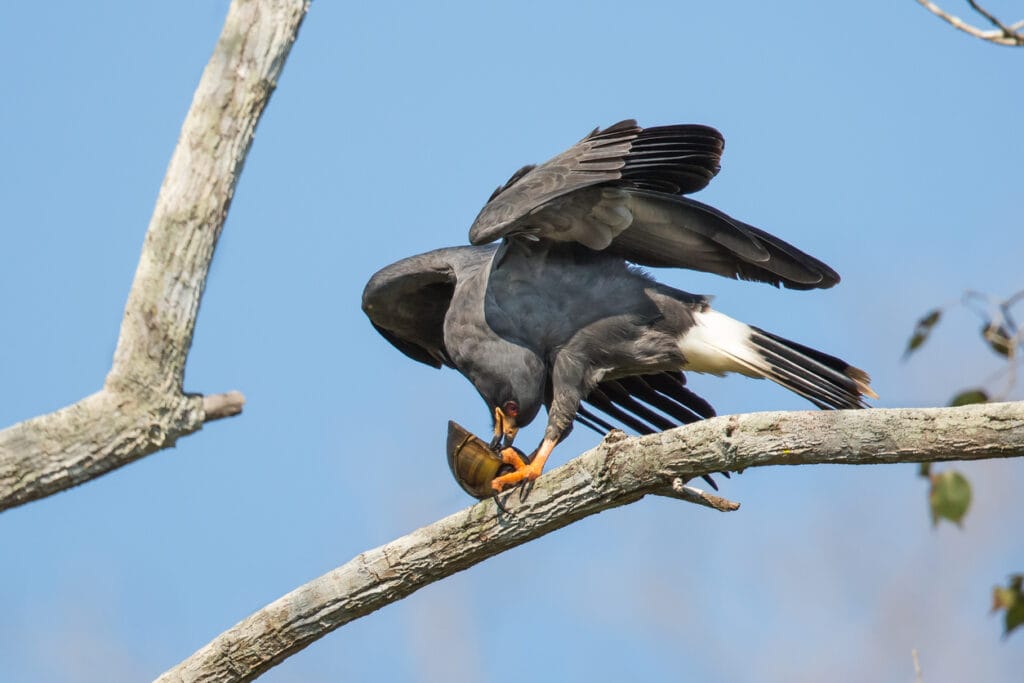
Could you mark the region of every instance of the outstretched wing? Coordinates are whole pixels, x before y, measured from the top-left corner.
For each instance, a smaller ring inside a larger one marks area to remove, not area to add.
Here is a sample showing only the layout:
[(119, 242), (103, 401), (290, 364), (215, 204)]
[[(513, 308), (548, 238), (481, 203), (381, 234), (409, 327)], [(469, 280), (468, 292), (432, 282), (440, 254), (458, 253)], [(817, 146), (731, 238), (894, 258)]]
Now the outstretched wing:
[(596, 129), (571, 148), (540, 165), (524, 166), (494, 192), (471, 226), (470, 239), (471, 244), (484, 244), (513, 233), (525, 226), (524, 221), (546, 203), (587, 187), (619, 181), (626, 185), (674, 194), (689, 194), (704, 188), (718, 171), (724, 141), (720, 133), (712, 127), (693, 124), (668, 126), (645, 129), (638, 126), (635, 120), (624, 120), (603, 130)]
[(831, 267), (781, 239), (732, 217), (715, 208), (689, 198), (652, 192), (625, 190), (607, 190), (590, 211), (597, 215), (608, 211), (608, 206), (617, 207), (630, 217), (630, 223), (610, 240), (607, 250), (635, 263), (655, 267), (679, 267), (708, 272), (736, 279), (763, 282), (792, 289), (830, 288), (841, 280)]
[(830, 267), (782, 240), (707, 205), (682, 196), (703, 189), (717, 171), (724, 142), (716, 130), (700, 125), (679, 125), (643, 129), (626, 120), (603, 131), (597, 131), (547, 163), (522, 169), (494, 194), (471, 227), (470, 238), (474, 244), (506, 237), (576, 242), (595, 250), (606, 250), (642, 266), (686, 268), (798, 289), (825, 288), (836, 284), (840, 278)]
[(459, 274), (467, 268), (485, 263), (491, 259), (494, 249), (486, 247), (455, 247), (436, 250), (401, 260), (382, 269), (372, 276), (363, 291), (362, 308), (376, 329), (393, 345), (412, 359), (438, 368), (444, 365), (454, 367), (444, 344), (443, 333), (444, 321)]

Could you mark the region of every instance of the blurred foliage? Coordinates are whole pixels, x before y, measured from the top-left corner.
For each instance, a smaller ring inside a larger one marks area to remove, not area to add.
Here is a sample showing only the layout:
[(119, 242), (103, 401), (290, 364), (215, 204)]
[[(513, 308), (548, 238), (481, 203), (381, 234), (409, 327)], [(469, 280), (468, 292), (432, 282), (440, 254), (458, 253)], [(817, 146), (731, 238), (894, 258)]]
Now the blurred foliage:
[(1012, 358), (1014, 354), (1016, 337), (1018, 336), (1016, 331), (1010, 329), (1006, 326), (995, 322), (989, 322), (983, 326), (981, 332), (982, 336), (988, 343), (991, 349), (1001, 356), (1008, 358)]
[(972, 389), (961, 392), (954, 397), (950, 403), (950, 407), (956, 407), (973, 404), (988, 402), (989, 398), (987, 393), (982, 389)]
[(962, 520), (969, 508), (972, 494), (970, 484), (964, 475), (955, 470), (946, 470), (940, 473), (930, 476), (931, 484), (929, 496), (933, 525), (937, 525), (940, 519), (946, 519), (962, 527)]
[(1008, 636), (1012, 631), (1024, 622), (1024, 592), (1022, 588), (1024, 584), (1024, 574), (1011, 575), (1006, 586), (996, 586), (993, 590), (992, 612), (1004, 611), (1004, 637)]
[[(980, 292), (968, 291), (958, 301), (930, 310), (917, 321), (904, 352), (904, 360), (923, 346), (950, 307), (961, 306), (975, 312), (982, 320), (980, 338), (984, 345), (1006, 361), (999, 372), (985, 382), (990, 388), (979, 387), (962, 390), (953, 397), (948, 405), (956, 407), (1007, 399), (1015, 387), (1019, 366), (1024, 354), (1024, 329), (1016, 321), (1013, 308), (1024, 301), (1024, 289), (1000, 301)], [(933, 526), (945, 519), (962, 527), (962, 522), (970, 507), (973, 492), (970, 483), (962, 473), (952, 468), (934, 474), (930, 463), (921, 463), (919, 474), (930, 481), (928, 498)], [(1004, 638), (1024, 622), (1024, 574), (1013, 574), (1005, 586), (994, 586), (992, 612), (1004, 611)], [(990, 387), (1002, 377), (1002, 387), (994, 392)]]
[(932, 463), (920, 463), (919, 470), (919, 476), (929, 479), (930, 485), (928, 499), (933, 525), (938, 525), (939, 521), (944, 519), (962, 527), (962, 521), (970, 507), (972, 495), (971, 485), (965, 476), (957, 470), (948, 469), (938, 473), (932, 473)]
[(941, 309), (935, 309), (926, 314), (917, 322), (904, 354), (904, 358), (907, 358), (911, 353), (919, 348), (927, 339), (931, 331), (939, 321), (942, 313)]
[(904, 351), (905, 360), (925, 344), (940, 321), (944, 319), (949, 308), (962, 307), (972, 311), (981, 319), (980, 339), (985, 346), (1004, 359), (1006, 363), (994, 377), (985, 383), (993, 385), (1001, 376), (1004, 385), (997, 390), (981, 388), (960, 391), (950, 402), (951, 407), (996, 400), (1005, 400), (1016, 385), (1017, 372), (1024, 354), (1024, 328), (1017, 323), (1013, 309), (1024, 301), (1024, 289), (1005, 299), (996, 299), (986, 294), (969, 290), (958, 300), (935, 308), (927, 312), (917, 321)]

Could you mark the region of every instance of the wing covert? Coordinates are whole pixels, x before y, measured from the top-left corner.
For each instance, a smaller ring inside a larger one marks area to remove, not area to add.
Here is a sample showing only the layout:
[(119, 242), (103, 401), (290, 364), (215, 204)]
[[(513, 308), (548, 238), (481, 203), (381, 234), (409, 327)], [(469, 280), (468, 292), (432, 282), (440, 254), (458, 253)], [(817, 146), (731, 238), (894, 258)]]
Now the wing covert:
[(436, 250), (401, 260), (382, 269), (373, 275), (363, 291), (362, 308), (375, 328), (391, 343), (410, 358), (438, 368), (444, 365), (454, 367), (444, 344), (444, 321), (459, 274), (466, 267), (489, 260), (493, 252), (493, 248), (455, 247)]

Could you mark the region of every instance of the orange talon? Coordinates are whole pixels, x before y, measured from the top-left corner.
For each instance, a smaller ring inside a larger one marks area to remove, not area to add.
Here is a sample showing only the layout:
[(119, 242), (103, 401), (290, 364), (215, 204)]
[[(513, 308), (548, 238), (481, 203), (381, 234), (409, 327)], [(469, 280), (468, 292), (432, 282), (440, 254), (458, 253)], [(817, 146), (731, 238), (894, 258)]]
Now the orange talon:
[[(505, 449), (502, 453), (503, 462), (516, 468), (516, 471), (496, 477), (490, 485), (495, 491), (500, 492), (506, 487), (522, 481), (532, 481), (538, 478), (541, 474), (546, 461), (557, 442), (554, 440), (545, 438), (529, 464), (524, 463), (518, 456), (513, 449)], [(512, 461), (512, 457), (506, 456), (509, 451), (518, 463)]]
[(509, 447), (502, 450), (500, 455), (503, 463), (513, 467), (518, 471), (528, 466), (522, 459), (514, 448)]
[(506, 487), (518, 483), (523, 480), (532, 481), (539, 477), (542, 471), (541, 468), (525, 464), (523, 468), (507, 474), (499, 476), (493, 480), (491, 486), (496, 492), (500, 492)]

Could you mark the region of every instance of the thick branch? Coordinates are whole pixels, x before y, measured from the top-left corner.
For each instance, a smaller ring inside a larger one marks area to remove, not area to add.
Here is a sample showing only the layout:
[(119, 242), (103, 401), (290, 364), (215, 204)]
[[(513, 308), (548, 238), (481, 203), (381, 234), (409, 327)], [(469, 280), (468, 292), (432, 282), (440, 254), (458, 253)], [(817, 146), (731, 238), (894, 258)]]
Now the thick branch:
[(0, 511), (63, 490), (174, 444), (177, 438), (199, 430), (204, 421), (239, 413), (244, 400), (236, 391), (210, 400), (182, 394), (183, 373), (209, 265), (256, 126), (272, 92), (308, 6), (308, 0), (234, 0), (220, 38), (198, 86), (156, 203), (128, 300), (113, 364), (103, 390), (63, 409), (22, 422), (0, 432)]
[(648, 437), (630, 438), (615, 432), (594, 449), (540, 478), (524, 501), (517, 490), (504, 496), (510, 514), (500, 514), (493, 501), (482, 502), (380, 547), (363, 553), (344, 565), (296, 589), (235, 625), (157, 680), (165, 682), (251, 680), (330, 631), (404, 597), (426, 585), (587, 516), (655, 494), (679, 497), (680, 482), (718, 471), (736, 471), (764, 465), (908, 463), (1024, 456), (1024, 402), (937, 409), (904, 409), (822, 412), (775, 412), (719, 417)]
[(247, 1), (236, 0), (231, 6), (220, 38), (197, 88), (159, 194), (129, 297), (114, 360), (106, 385), (109, 389), (138, 388), (180, 392), (185, 362), (207, 273), (255, 128), (273, 90), (307, 7), (303, 0)]

